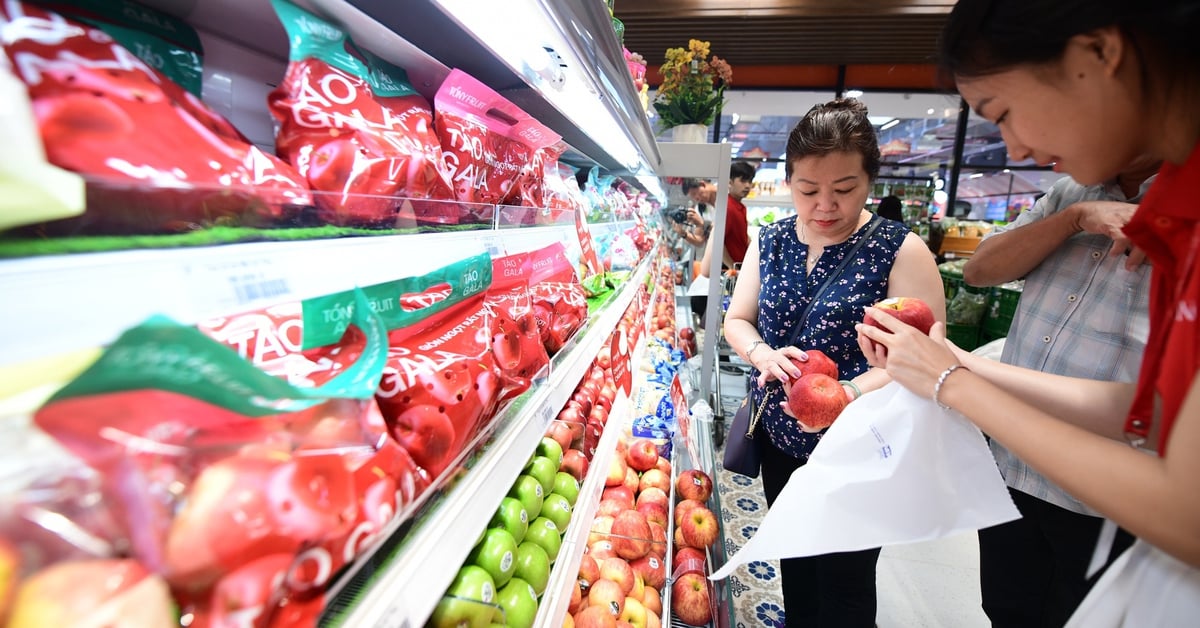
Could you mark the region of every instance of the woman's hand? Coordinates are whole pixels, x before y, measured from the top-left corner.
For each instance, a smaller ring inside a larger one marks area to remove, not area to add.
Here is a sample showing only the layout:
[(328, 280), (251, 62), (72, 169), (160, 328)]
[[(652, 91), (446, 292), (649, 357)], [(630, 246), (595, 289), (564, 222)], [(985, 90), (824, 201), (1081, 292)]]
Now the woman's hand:
[(898, 319), (881, 308), (869, 307), (866, 312), (885, 329), (864, 324), (856, 325), (859, 345), (871, 366), (885, 368), (893, 380), (897, 381), (909, 390), (923, 397), (931, 397), (938, 377), (950, 365), (961, 363), (945, 338), (945, 326), (939, 322), (934, 323), (928, 336)]
[(772, 381), (777, 380), (786, 385), (801, 375), (799, 368), (792, 362), (793, 358), (802, 362), (807, 361), (808, 357), (804, 351), (792, 346), (786, 346), (781, 348), (768, 351), (759, 350), (754, 356), (755, 360), (751, 364), (761, 372), (757, 381), (760, 388)]

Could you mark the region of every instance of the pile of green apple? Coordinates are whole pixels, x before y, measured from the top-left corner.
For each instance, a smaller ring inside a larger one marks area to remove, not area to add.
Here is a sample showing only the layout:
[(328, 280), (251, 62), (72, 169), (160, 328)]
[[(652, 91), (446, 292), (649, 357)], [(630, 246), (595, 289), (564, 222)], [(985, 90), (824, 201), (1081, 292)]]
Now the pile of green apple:
[(539, 601), (548, 584), (552, 565), (556, 559), (579, 492), (579, 483), (572, 474), (559, 470), (564, 450), (554, 438), (544, 437), (484, 530), (427, 624), (436, 628), (460, 627), (484, 628), (490, 625), (503, 625), (524, 628), (532, 626), (537, 614)]

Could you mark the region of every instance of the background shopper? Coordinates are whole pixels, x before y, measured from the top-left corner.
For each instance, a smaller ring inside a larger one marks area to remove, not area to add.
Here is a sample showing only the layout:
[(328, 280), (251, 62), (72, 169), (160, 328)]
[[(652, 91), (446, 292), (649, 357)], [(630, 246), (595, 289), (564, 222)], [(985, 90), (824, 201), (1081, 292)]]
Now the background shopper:
[[(941, 325), (927, 337), (878, 309), (868, 311), (889, 331), (859, 325), (860, 345), (868, 352), (871, 340), (885, 345), (887, 352), (870, 352), (870, 361), (917, 394), (929, 396), (961, 412), (1031, 467), (1140, 538), (1130, 551), (1145, 567), (1174, 575), (1177, 594), (1155, 600), (1159, 607), (1138, 607), (1138, 595), (1115, 600), (1089, 596), (1077, 612), (1078, 617), (1105, 602), (1135, 607), (1130, 622), (1185, 606), (1200, 608), (1200, 494), (1195, 483), (1200, 474), (1200, 276), (1200, 37), (1200, 3), (1194, 1), (960, 0), (949, 16), (942, 43), (943, 66), (968, 104), (981, 116), (998, 124), (1012, 159), (1052, 163), (1083, 184), (1095, 184), (1116, 175), (1142, 154), (1166, 161), (1124, 232), (1152, 263), (1149, 338), (1137, 384), (1102, 382), (1044, 374), (982, 359), (947, 347)], [(1157, 450), (1150, 456), (1121, 442), (1127, 436)], [(1013, 38), (1016, 32), (1037, 33), (1037, 37)]]
[(878, 215), (884, 218), (904, 223), (903, 204), (899, 197), (893, 195), (889, 195), (882, 198), (876, 211)]
[[(837, 363), (842, 377), (864, 392), (886, 384), (886, 372), (870, 369), (855, 342), (853, 325), (862, 319), (862, 308), (888, 296), (918, 296), (928, 301), (939, 321), (945, 321), (943, 287), (933, 259), (922, 240), (901, 224), (876, 217), (863, 208), (880, 166), (879, 144), (863, 103), (846, 98), (813, 107), (790, 133), (786, 151), (786, 174), (797, 214), (762, 228), (756, 241), (747, 254), (726, 317), (724, 331), (729, 343), (753, 368), (760, 390), (751, 398), (757, 408), (766, 393), (772, 396), (760, 419), (763, 487), (768, 504), (773, 504), (793, 471), (805, 463), (824, 432), (809, 433), (780, 407), (782, 387), (800, 374), (791, 359), (807, 360), (803, 349), (820, 349)], [(875, 568), (880, 549), (781, 560), (782, 589), (788, 626), (873, 626), (876, 612)], [(817, 291), (866, 231), (871, 220), (881, 224), (803, 321), (797, 319)], [(795, 346), (783, 346), (797, 324), (803, 326)], [(844, 388), (851, 400), (859, 394), (851, 387)]]
[[(1126, 255), (1128, 241), (1121, 232), (1161, 163), (1141, 158), (1114, 179), (1099, 185), (1083, 186), (1067, 176), (1055, 183), (1044, 197), (1007, 227), (999, 227), (987, 235), (962, 270), (967, 284), (989, 287), (1024, 277), (1024, 287), (1001, 357), (1004, 363), (1049, 373), (1106, 381), (1135, 382), (1149, 328), (1148, 297), (1151, 272), (1139, 250)], [(993, 440), (990, 446), (1022, 518), (979, 531), (982, 606), (995, 628), (1062, 627), (1086, 594), (1093, 581), (1085, 577), (1094, 552), (1099, 549), (1113, 559), (1133, 543), (1133, 537), (1121, 529), (1105, 548), (1097, 548), (1103, 519)]]

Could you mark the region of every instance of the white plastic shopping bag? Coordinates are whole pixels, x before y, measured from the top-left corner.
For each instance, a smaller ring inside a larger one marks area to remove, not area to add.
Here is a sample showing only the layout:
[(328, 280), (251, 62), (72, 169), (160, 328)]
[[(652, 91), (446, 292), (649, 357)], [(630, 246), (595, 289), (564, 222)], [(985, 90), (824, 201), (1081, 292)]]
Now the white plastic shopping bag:
[(796, 470), (748, 543), (712, 576), (712, 580), (728, 577), (738, 565), (758, 560), (818, 555), (935, 539), (1020, 518), (981, 432), (958, 412), (943, 410), (930, 400), (916, 396), (894, 382), (849, 404), (823, 437), (806, 465)]

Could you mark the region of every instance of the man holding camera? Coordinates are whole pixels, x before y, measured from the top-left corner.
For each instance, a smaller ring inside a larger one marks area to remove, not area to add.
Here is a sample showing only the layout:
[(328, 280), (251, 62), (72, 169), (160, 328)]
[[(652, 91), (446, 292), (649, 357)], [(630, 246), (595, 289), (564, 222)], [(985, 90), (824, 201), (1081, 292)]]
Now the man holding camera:
[[(742, 262), (749, 246), (747, 211), (742, 201), (750, 191), (756, 170), (754, 166), (745, 162), (733, 162), (730, 168), (729, 192), (727, 199), (723, 259), (724, 266), (731, 268)], [(716, 201), (717, 185), (693, 179), (686, 179), (683, 184), (683, 191), (688, 198), (694, 202), (712, 205)], [(707, 242), (700, 270), (701, 276), (708, 276), (711, 252), (711, 242)], [(689, 211), (687, 221), (694, 225), (698, 219), (701, 225), (706, 224), (697, 212)], [(701, 243), (707, 241), (711, 223), (704, 227)], [(689, 243), (697, 244), (685, 234)]]

